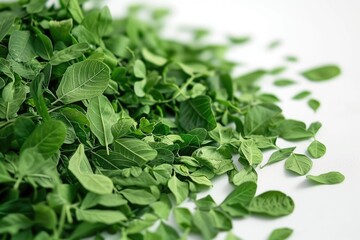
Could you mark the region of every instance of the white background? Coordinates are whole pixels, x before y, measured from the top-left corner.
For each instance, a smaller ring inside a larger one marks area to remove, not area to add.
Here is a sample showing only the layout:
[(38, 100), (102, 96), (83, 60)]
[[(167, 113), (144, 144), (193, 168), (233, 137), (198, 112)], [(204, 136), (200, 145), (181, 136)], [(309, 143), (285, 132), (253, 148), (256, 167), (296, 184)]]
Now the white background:
[[(314, 161), (314, 166), (310, 173), (315, 175), (330, 171), (340, 171), (347, 177), (343, 184), (331, 186), (312, 186), (307, 183), (305, 177), (295, 177), (285, 172), (283, 162), (259, 170), (258, 193), (273, 189), (280, 190), (292, 196), (296, 205), (294, 213), (289, 216), (272, 220), (252, 216), (234, 222), (233, 231), (244, 240), (264, 240), (274, 228), (289, 227), (295, 229), (291, 239), (306, 240), (318, 239), (337, 240), (360, 240), (360, 160), (359, 156), (360, 146), (359, 136), (360, 132), (360, 60), (360, 0), (205, 0), (148, 0), (144, 1), (110, 0), (108, 5), (115, 16), (125, 12), (125, 8), (128, 4), (141, 3), (158, 6), (169, 6), (173, 13), (168, 22), (169, 28), (168, 34), (177, 37), (176, 29), (180, 26), (194, 26), (210, 28), (213, 32), (212, 40), (221, 42), (227, 34), (240, 35), (250, 35), (254, 40), (249, 44), (235, 49), (228, 56), (245, 64), (239, 69), (239, 73), (262, 67), (269, 68), (285, 65), (284, 57), (289, 54), (299, 57), (299, 63), (289, 64), (289, 70), (280, 76), (296, 79), (300, 82), (296, 85), (281, 89), (272, 87), (270, 80), (264, 82), (264, 91), (277, 92), (282, 100), (281, 106), (287, 117), (302, 120), (308, 123), (317, 120), (322, 122), (323, 126), (318, 135), (318, 139), (327, 145), (328, 150), (324, 157)], [(301, 78), (298, 73), (308, 68), (327, 63), (340, 64), (344, 73), (337, 79), (322, 83), (311, 83)], [(315, 115), (306, 105), (306, 101), (292, 102), (291, 96), (303, 89), (312, 90), (312, 97), (321, 101), (321, 107)], [(226, 178), (220, 178), (210, 192), (217, 202), (221, 202), (231, 189)], [(267, 51), (266, 46), (274, 39), (280, 39), (283, 44), (278, 48)], [(297, 147), (297, 152), (304, 153), (309, 141)], [(279, 142), (281, 147), (296, 145), (283, 142)], [(222, 239), (225, 235), (220, 235), (217, 239)]]

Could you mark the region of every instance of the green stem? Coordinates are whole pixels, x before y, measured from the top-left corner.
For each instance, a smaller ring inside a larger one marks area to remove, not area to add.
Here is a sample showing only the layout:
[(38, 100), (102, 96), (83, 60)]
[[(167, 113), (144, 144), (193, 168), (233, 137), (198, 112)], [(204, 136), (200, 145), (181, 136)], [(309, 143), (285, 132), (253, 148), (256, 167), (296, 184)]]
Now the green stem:
[(66, 213), (66, 209), (64, 208), (67, 206), (63, 206), (61, 212), (59, 223), (57, 231), (55, 231), (55, 239), (60, 239), (61, 237), (65, 222)]
[(19, 177), (16, 181), (13, 187), (14, 190), (18, 190), (19, 187), (23, 178), (23, 176), (19, 176)]

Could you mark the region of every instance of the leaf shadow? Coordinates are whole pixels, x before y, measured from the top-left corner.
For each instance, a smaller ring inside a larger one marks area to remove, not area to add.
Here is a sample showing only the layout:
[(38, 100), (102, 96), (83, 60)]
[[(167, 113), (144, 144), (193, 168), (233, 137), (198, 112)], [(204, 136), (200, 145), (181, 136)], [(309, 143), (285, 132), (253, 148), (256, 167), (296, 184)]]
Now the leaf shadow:
[(309, 180), (305, 178), (298, 186), (298, 188), (302, 189), (307, 188), (316, 187), (314, 186), (318, 186), (321, 184), (316, 184), (316, 183)]

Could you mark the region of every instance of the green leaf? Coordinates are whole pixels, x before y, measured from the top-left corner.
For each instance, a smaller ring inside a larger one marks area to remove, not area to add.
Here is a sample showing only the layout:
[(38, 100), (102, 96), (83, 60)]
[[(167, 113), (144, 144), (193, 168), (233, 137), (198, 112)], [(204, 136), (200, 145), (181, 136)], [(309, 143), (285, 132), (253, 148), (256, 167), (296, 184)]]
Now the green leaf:
[(214, 222), (212, 220), (210, 213), (208, 212), (197, 210), (196, 210), (192, 218), (193, 225), (197, 228), (198, 231), (200, 231), (203, 238), (203, 239), (208, 240), (212, 239), (217, 235), (218, 231), (214, 226)]
[(243, 154), (250, 165), (257, 165), (261, 163), (263, 159), (263, 155), (261, 151), (252, 140), (246, 140), (241, 143), (240, 149)]
[(311, 160), (306, 156), (302, 154), (291, 154), (289, 158), (287, 159), (285, 163), (285, 167), (286, 169), (298, 174), (299, 175), (304, 175), (308, 173), (311, 169), (313, 164)]
[(189, 208), (175, 208), (174, 210), (174, 214), (175, 220), (178, 226), (182, 228), (182, 229), (186, 229), (191, 227), (192, 225), (191, 219), (192, 217), (191, 212), (187, 209)]
[(115, 194), (106, 194), (100, 195), (90, 192), (88, 192), (83, 200), (81, 204), (81, 209), (86, 209), (91, 208), (97, 205), (100, 205), (106, 207), (116, 207), (121, 206), (126, 204), (127, 202), (121, 195)]
[(205, 146), (200, 148), (193, 152), (192, 156), (202, 165), (206, 166), (207, 168), (211, 169), (214, 174), (220, 175), (234, 168), (232, 161), (232, 156), (230, 152), (228, 151), (222, 151), (212, 146)]
[(247, 167), (249, 168), (243, 168), (237, 173), (233, 176), (232, 181), (235, 186), (239, 186), (244, 183), (247, 182), (251, 181), (256, 183), (258, 178), (257, 175), (256, 171), (251, 167)]
[(140, 97), (144, 97), (146, 93), (145, 94), (144, 88), (146, 84), (146, 82), (147, 82), (145, 78), (144, 79), (140, 81), (136, 81), (134, 84), (134, 91), (136, 95), (136, 96)]
[(36, 108), (36, 109), (39, 114), (45, 121), (50, 120), (50, 115), (49, 115), (44, 96), (43, 95), (42, 85), (44, 81), (44, 74), (39, 74), (31, 83), (30, 88), (30, 92), (34, 101)]
[(158, 66), (162, 66), (166, 64), (167, 60), (166, 58), (162, 57), (163, 56), (156, 55), (148, 50), (147, 48), (143, 48), (142, 50), (142, 54), (145, 60), (153, 64)]
[(267, 47), (269, 49), (274, 49), (280, 46), (282, 42), (279, 40), (275, 40), (271, 41)]
[(72, 39), (70, 38), (71, 34), (71, 30), (73, 27), (73, 19), (66, 19), (64, 20), (59, 21), (53, 20), (49, 21), (49, 26), (51, 37), (54, 43), (59, 42), (68, 42)]
[(280, 228), (273, 230), (268, 239), (269, 240), (285, 240), (289, 238), (292, 235), (293, 231), (292, 229), (288, 228)]
[(233, 135), (233, 129), (229, 127), (224, 127), (220, 124), (217, 124), (217, 127), (213, 130), (209, 132), (209, 136), (214, 140), (220, 144), (220, 146), (225, 144), (230, 143), (231, 140)]
[(124, 155), (118, 152), (111, 151), (108, 153), (104, 150), (100, 150), (95, 153), (93, 153), (94, 157), (97, 161), (100, 167), (104, 169), (111, 170), (127, 168), (134, 166), (140, 166), (144, 163), (142, 162), (137, 162), (135, 158), (129, 157), (124, 157)]
[(111, 128), (112, 135), (113, 135), (115, 139), (118, 139), (125, 136), (129, 133), (130, 133), (131, 129), (134, 125), (135, 121), (132, 118), (128, 117), (126, 118), (120, 118)]
[(38, 13), (42, 11), (45, 6), (46, 2), (46, 0), (29, 0), (31, 1), (27, 4), (26, 5), (26, 11), (31, 14)]
[(76, 218), (80, 221), (85, 221), (93, 223), (97, 223), (114, 224), (122, 222), (128, 219), (126, 217), (122, 212), (119, 211), (105, 210), (100, 210), (94, 209), (88, 210), (76, 209)]
[(14, 214), (9, 214), (1, 219), (0, 222), (0, 234), (3, 234), (8, 233), (13, 235), (19, 232), (20, 230), (29, 228), (33, 224), (31, 220), (29, 218), (22, 214), (18, 213), (12, 213)]
[(67, 68), (67, 69), (63, 76), (56, 93), (59, 99), (56, 101), (61, 101), (66, 104), (75, 102), (96, 97), (101, 95), (107, 87), (110, 79), (110, 71), (106, 64), (96, 60), (87, 60), (82, 62), (76, 63)]
[(114, 147), (114, 151), (120, 155), (121, 155), (123, 159), (130, 161), (135, 162), (140, 166), (144, 165), (145, 163), (154, 159), (157, 155), (157, 151), (149, 146), (149, 144), (141, 140), (133, 138), (121, 138), (116, 140), (115, 139)]
[(234, 79), (239, 86), (248, 86), (254, 84), (255, 82), (260, 80), (260, 79), (266, 75), (267, 71), (260, 69), (249, 73), (247, 73)]
[(294, 203), (292, 199), (288, 196), (281, 192), (277, 191), (267, 191), (257, 196), (252, 200), (249, 208), (251, 212), (255, 213), (262, 214), (273, 217), (277, 217), (284, 216), (288, 215), (293, 212), (294, 208)]
[(84, 17), (82, 11), (82, 10), (79, 4), (78, 0), (62, 0), (61, 2), (65, 5), (67, 9), (70, 13), (73, 18), (77, 23), (81, 23)]
[(294, 81), (290, 79), (279, 79), (275, 81), (274, 80), (274, 85), (277, 86), (281, 87), (288, 86), (295, 84), (295, 81)]
[(143, 79), (146, 78), (146, 67), (144, 63), (140, 60), (136, 60), (134, 64), (134, 73), (135, 77)]
[(9, 41), (9, 52), (13, 59), (18, 62), (28, 62), (32, 59), (36, 57), (36, 54), (33, 45), (33, 41), (31, 33), (28, 31), (23, 31), (15, 30), (11, 35)]
[(66, 128), (64, 124), (60, 121), (56, 120), (49, 120), (36, 127), (36, 128), (26, 140), (22, 146), (20, 152), (22, 152), (28, 148), (34, 148), (41, 154), (46, 158), (52, 155), (59, 150), (65, 139), (66, 132)]
[(18, 167), (18, 173), (21, 178), (26, 176), (30, 176), (43, 173), (50, 169), (55, 170), (56, 166), (50, 159), (46, 159), (38, 152), (36, 148), (26, 148), (22, 153), (19, 158)]
[(253, 107), (249, 110), (249, 111), (245, 117), (244, 128), (245, 133), (247, 136), (256, 134), (259, 135), (263, 135), (267, 133), (270, 124), (272, 120), (281, 114), (281, 110), (278, 108), (270, 108), (264, 105), (257, 105)]
[(11, 28), (13, 23), (14, 23), (15, 19), (16, 16), (10, 12), (4, 11), (0, 13), (0, 43), (7, 34)]
[(292, 147), (288, 148), (280, 149), (272, 153), (268, 161), (263, 167), (274, 163), (278, 162), (287, 158), (292, 154), (296, 147)]
[(178, 116), (180, 126), (187, 131), (189, 131), (195, 128), (203, 128), (209, 131), (213, 130), (216, 126), (216, 120), (213, 112), (211, 106), (211, 101), (210, 97), (206, 96), (200, 96), (193, 99), (189, 99), (185, 101), (180, 104), (180, 108)]
[[(0, 119), (9, 119), (13, 117), (18, 112), (26, 98), (26, 89), (24, 85), (20, 84), (16, 85), (16, 86), (7, 84), (8, 85), (3, 88), (2, 93), (4, 97), (4, 94), (9, 94), (11, 91), (11, 95), (8, 95), (8, 97), (12, 96), (11, 97), (10, 101), (7, 101), (2, 98), (0, 98)], [(9, 86), (9, 88), (6, 87)]]
[(311, 156), (312, 157), (318, 159), (316, 158), (320, 158), (325, 155), (326, 151), (326, 146), (320, 142), (316, 140), (315, 140), (308, 146), (307, 150)]
[[(5, 165), (3, 164), (5, 163), (0, 162), (0, 183), (4, 183), (13, 182), (14, 180), (12, 176), (11, 178), (11, 176), (7, 170)], [(1, 211), (1, 207), (0, 209)], [(0, 215), (1, 217), (1, 213)]]
[(315, 112), (317, 111), (317, 110), (320, 106), (320, 102), (318, 100), (314, 99), (309, 99), (308, 102), (307, 101), (309, 107)]
[(176, 230), (172, 227), (168, 225), (163, 222), (161, 222), (159, 226), (156, 230), (156, 234), (159, 236), (155, 239), (179, 239), (179, 235)]
[(256, 192), (257, 186), (258, 185), (254, 182), (250, 181), (251, 182), (245, 182), (235, 188), (225, 199), (221, 204), (221, 206), (228, 205), (237, 204), (237, 203), (242, 205), (242, 206), (246, 208), (250, 203), (254, 197)]
[(229, 232), (226, 237), (225, 240), (240, 240), (242, 239), (236, 236), (231, 232)]
[(128, 219), (126, 217), (122, 212), (118, 211), (99, 209), (100, 210), (95, 209), (89, 210), (76, 209), (76, 218), (80, 221), (85, 221), (93, 223), (102, 223), (111, 225), (112, 224), (116, 224), (124, 221)]
[(53, 46), (51, 41), (49, 37), (39, 31), (39, 30), (35, 32), (37, 32), (37, 36), (34, 43), (35, 51), (39, 56), (45, 60), (50, 60), (53, 54)]
[(218, 209), (211, 209), (209, 213), (213, 221), (214, 227), (222, 231), (226, 231), (231, 230), (233, 226), (232, 225), (231, 216), (222, 210)]
[(135, 189), (127, 188), (119, 192), (130, 202), (130, 203), (138, 205), (148, 205), (155, 202), (157, 199), (150, 191), (143, 189)]
[(329, 172), (327, 173), (321, 174), (317, 176), (311, 175), (307, 175), (306, 178), (314, 182), (321, 184), (337, 184), (343, 182), (345, 178), (345, 176), (339, 172)]
[(162, 219), (167, 220), (172, 210), (172, 204), (168, 196), (168, 195), (163, 194), (157, 202), (151, 204), (151, 207), (156, 215)]
[(115, 141), (111, 131), (112, 126), (116, 123), (117, 119), (115, 112), (109, 100), (105, 96), (101, 95), (90, 100), (87, 109), (87, 117), (90, 124), (90, 128), (92, 132), (97, 138), (102, 146), (106, 146), (107, 152), (109, 152), (108, 145)]
[(49, 61), (51, 65), (58, 65), (62, 63), (67, 62), (71, 60), (76, 59), (80, 57), (89, 49), (89, 45), (86, 43), (79, 43), (77, 44), (71, 45), (71, 46), (59, 51), (54, 53), (54, 54)]
[(34, 222), (37, 224), (50, 230), (52, 230), (56, 227), (57, 223), (57, 217), (55, 211), (50, 207), (44, 204), (40, 203), (34, 206), (33, 206), (35, 213), (35, 218)]
[(184, 182), (180, 180), (174, 175), (175, 176), (172, 176), (168, 182), (168, 186), (170, 190), (173, 194), (175, 197), (177, 205), (178, 204), (182, 203), (187, 197), (189, 193), (189, 187), (188, 183)]
[(313, 136), (310, 132), (306, 130), (306, 126), (303, 122), (295, 120), (283, 120), (279, 125), (277, 129), (278, 132), (280, 137), (286, 140), (292, 141), (295, 140), (300, 140), (307, 139)]
[(210, 211), (211, 209), (216, 208), (217, 205), (213, 198), (209, 195), (206, 196), (200, 199), (197, 199), (195, 203), (196, 204), (196, 208), (200, 210), (206, 211)]
[(71, 172), (78, 180), (85, 189), (91, 192), (98, 194), (110, 194), (113, 190), (114, 186), (112, 181), (107, 177), (103, 175), (98, 174), (94, 174), (92, 170), (89, 162), (85, 154), (84, 150), (84, 146), (80, 143), (76, 151), (70, 159), (68, 168)]
[(305, 98), (309, 96), (311, 93), (310, 91), (305, 90), (303, 91), (302, 91), (293, 96), (292, 100), (293, 99), (296, 100), (300, 100)]
[(232, 44), (239, 45), (247, 43), (252, 39), (248, 36), (229, 36), (228, 39)]
[(277, 75), (283, 73), (287, 68), (283, 66), (278, 66), (280, 67), (276, 67), (268, 71), (269, 74), (273, 75)]
[(318, 131), (322, 126), (323, 125), (319, 122), (314, 122), (312, 123), (311, 123), (308, 129), (308, 132), (312, 133), (314, 137)]
[(336, 65), (325, 65), (323, 66), (317, 67), (303, 72), (302, 75), (309, 80), (315, 82), (319, 82), (328, 80), (332, 79), (336, 77), (341, 74), (341, 69)]

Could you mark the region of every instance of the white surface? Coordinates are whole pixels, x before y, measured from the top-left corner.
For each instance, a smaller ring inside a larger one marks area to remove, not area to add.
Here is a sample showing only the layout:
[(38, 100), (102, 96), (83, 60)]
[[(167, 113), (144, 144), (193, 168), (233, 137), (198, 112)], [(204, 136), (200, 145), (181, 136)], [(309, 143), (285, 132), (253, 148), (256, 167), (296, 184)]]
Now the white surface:
[[(264, 240), (275, 227), (290, 227), (295, 229), (291, 239), (306, 240), (318, 239), (337, 240), (360, 240), (360, 161), (359, 156), (360, 144), (358, 136), (360, 132), (360, 68), (359, 64), (360, 48), (360, 0), (205, 0), (145, 0), (141, 1), (119, 0), (109, 1), (111, 11), (116, 15), (124, 12), (127, 4), (137, 2), (170, 7), (174, 10), (168, 24), (174, 29), (183, 25), (204, 27), (212, 29), (214, 34), (213, 40), (221, 40), (226, 34), (241, 35), (249, 35), (253, 37), (252, 43), (238, 48), (229, 56), (247, 64), (238, 72), (261, 67), (270, 68), (285, 64), (284, 57), (289, 54), (299, 57), (299, 63), (289, 64), (291, 69), (281, 76), (297, 79), (301, 82), (295, 86), (280, 89), (272, 87), (270, 82), (264, 83), (268, 92), (277, 91), (283, 102), (281, 104), (287, 117), (302, 120), (308, 123), (317, 120), (322, 122), (323, 126), (318, 135), (318, 139), (326, 144), (328, 151), (324, 157), (314, 161), (314, 166), (310, 173), (315, 175), (334, 170), (346, 174), (346, 179), (343, 184), (332, 186), (308, 186), (304, 177), (294, 177), (285, 172), (283, 162), (259, 170), (258, 193), (272, 189), (281, 190), (293, 197), (296, 205), (294, 213), (287, 217), (271, 220), (255, 217), (249, 217), (234, 222), (234, 233), (246, 240)], [(342, 67), (343, 74), (335, 80), (322, 83), (311, 83), (301, 78), (297, 73), (305, 69), (326, 63), (336, 63)], [(306, 105), (306, 101), (294, 102), (289, 98), (302, 89), (312, 90), (314, 98), (319, 99), (322, 105), (316, 115)], [(225, 177), (216, 182), (214, 189), (210, 192), (216, 201), (220, 202), (231, 189)], [(267, 44), (274, 39), (281, 39), (283, 43), (280, 47), (270, 51), (266, 49)], [(297, 147), (297, 152), (303, 153), (309, 141)], [(176, 36), (176, 31), (170, 31), (171, 36)], [(219, 240), (225, 236), (220, 235)]]

